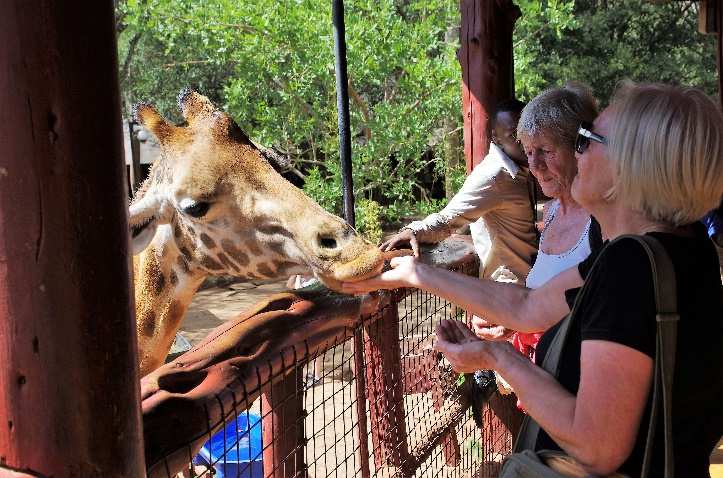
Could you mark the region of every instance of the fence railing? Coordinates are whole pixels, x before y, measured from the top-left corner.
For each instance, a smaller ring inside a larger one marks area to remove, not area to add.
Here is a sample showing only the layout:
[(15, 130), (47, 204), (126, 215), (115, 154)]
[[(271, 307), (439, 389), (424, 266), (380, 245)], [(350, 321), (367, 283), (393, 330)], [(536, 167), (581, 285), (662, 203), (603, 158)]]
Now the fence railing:
[[(243, 315), (220, 326), (192, 350), (144, 378), (141, 387), (147, 469), (150, 477), (231, 476), (281, 478), (302, 476), (327, 477), (495, 476), (501, 459), (509, 452), (512, 439), (505, 425), (486, 404), (494, 388), (494, 380), (480, 384), (470, 376), (458, 376), (432, 348), (434, 325), (443, 318), (468, 319), (465, 312), (436, 296), (416, 290), (400, 290), (360, 298), (342, 295), (317, 287), (275, 295)], [(422, 255), (423, 261), (476, 276), (478, 264), (470, 243), (454, 237)]]

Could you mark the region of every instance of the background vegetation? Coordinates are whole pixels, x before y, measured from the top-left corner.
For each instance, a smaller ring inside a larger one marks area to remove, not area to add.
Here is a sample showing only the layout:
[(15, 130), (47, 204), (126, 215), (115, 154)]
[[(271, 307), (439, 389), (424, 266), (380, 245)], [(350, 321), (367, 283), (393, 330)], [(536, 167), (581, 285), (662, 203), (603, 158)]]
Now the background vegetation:
[[(328, 0), (206, 0), (117, 0), (117, 20), (121, 82), (125, 112), (137, 101), (153, 101), (166, 116), (179, 120), (174, 98), (181, 88), (190, 85), (208, 95), (231, 114), (253, 139), (284, 154), (291, 161), (288, 177), (332, 212), (341, 212), (331, 8)], [(460, 69), (456, 56), (459, 40), (460, 9), (456, 0), (349, 0), (345, 1), (351, 104), (355, 195), (357, 199), (359, 228), (378, 236), (380, 221), (396, 221), (402, 216), (438, 210), (465, 178), (461, 159), (461, 128)], [(715, 39), (697, 33), (697, 2), (681, 1), (655, 4), (633, 0), (516, 0), (523, 13), (515, 30), (516, 90), (520, 99), (529, 99), (545, 88), (573, 78), (590, 84), (604, 105), (619, 78), (692, 84), (716, 95)]]

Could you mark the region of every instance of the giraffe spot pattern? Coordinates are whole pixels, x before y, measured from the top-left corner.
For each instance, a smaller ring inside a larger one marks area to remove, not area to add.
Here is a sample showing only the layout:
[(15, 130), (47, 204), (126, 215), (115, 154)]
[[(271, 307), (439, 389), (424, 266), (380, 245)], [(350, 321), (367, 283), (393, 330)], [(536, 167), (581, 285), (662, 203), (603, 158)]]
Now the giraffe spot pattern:
[(158, 296), (162, 294), (166, 286), (166, 280), (164, 275), (161, 273), (150, 277), (153, 284), (153, 291), (156, 296)]
[(263, 255), (263, 251), (259, 248), (259, 245), (255, 242), (251, 241), (245, 244), (248, 248), (250, 253), (254, 256), (261, 256)]
[(179, 248), (179, 252), (180, 251), (183, 257), (187, 262), (191, 262), (192, 259), (191, 254), (187, 247), (183, 246), (182, 246), (180, 247)]
[(178, 300), (174, 300), (170, 303), (167, 315), (168, 319), (173, 322), (178, 322), (183, 316), (184, 309), (182, 303)]
[(277, 270), (277, 275), (282, 275), (286, 273), (286, 271), (296, 266), (297, 264), (287, 261), (274, 261), (274, 263), (273, 263)]
[(219, 253), (217, 256), (217, 260), (222, 264), (228, 269), (237, 272), (239, 271), (238, 267), (223, 253)]
[(215, 241), (209, 236), (205, 233), (201, 233), (200, 238), (205, 247), (209, 249), (213, 249), (217, 246), (216, 245)]
[(208, 256), (204, 256), (202, 260), (201, 261), (201, 265), (205, 268), (211, 270), (219, 270), (223, 269), (223, 266), (222, 266), (217, 262), (215, 260)]
[(282, 242), (276, 241), (272, 241), (267, 244), (268, 249), (269, 249), (274, 252), (278, 255), (282, 257), (284, 257), (287, 255), (284, 249), (284, 245)]
[(177, 262), (178, 264), (181, 268), (183, 272), (188, 273), (189, 271), (189, 267), (188, 263), (184, 257), (183, 255), (179, 255), (178, 257), (177, 255)]
[(235, 245), (231, 240), (227, 239), (223, 239), (221, 242), (221, 247), (227, 255), (231, 257), (238, 265), (242, 267), (248, 265), (250, 261), (248, 255), (238, 248)]
[(257, 272), (263, 276), (268, 277), (274, 277), (275, 275), (274, 271), (264, 262), (257, 264), (256, 268)]
[(289, 238), (293, 238), (293, 234), (289, 231), (281, 226), (275, 225), (262, 225), (257, 228), (258, 232), (265, 234), (272, 235), (276, 234), (284, 236)]
[(154, 311), (146, 311), (141, 319), (142, 328), (141, 333), (146, 337), (152, 337), (155, 331), (156, 315)]

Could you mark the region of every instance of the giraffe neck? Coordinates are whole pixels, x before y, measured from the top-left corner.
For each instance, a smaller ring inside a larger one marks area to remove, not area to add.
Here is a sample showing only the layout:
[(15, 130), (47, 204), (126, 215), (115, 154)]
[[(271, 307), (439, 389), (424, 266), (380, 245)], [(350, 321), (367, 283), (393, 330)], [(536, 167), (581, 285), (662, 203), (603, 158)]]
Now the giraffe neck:
[(196, 291), (203, 281), (207, 274), (201, 271), (190, 271), (187, 262), (183, 261), (179, 251), (161, 238), (162, 234), (158, 234), (152, 244), (140, 254), (134, 264), (137, 329), (141, 376), (144, 376), (162, 364), (172, 344), (183, 317)]

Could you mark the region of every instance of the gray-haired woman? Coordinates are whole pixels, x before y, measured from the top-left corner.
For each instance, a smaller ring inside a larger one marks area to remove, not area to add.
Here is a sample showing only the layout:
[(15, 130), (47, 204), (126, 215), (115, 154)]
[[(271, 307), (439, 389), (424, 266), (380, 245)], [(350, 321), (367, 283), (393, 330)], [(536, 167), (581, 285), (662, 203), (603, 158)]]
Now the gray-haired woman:
[[(578, 125), (584, 122), (591, 122), (597, 115), (596, 102), (588, 88), (578, 83), (570, 82), (563, 87), (551, 88), (541, 93), (528, 103), (521, 113), (517, 133), (528, 159), (530, 170), (538, 181), (544, 194), (553, 199), (545, 205), (541, 238), (536, 260), (524, 284), (530, 289), (538, 288), (563, 271), (580, 263), (590, 255), (593, 247), (602, 243), (599, 229), (588, 213), (571, 196), (571, 186), (577, 171), (574, 146)], [(492, 340), (508, 336), (513, 332), (491, 324), (483, 318), (475, 316), (472, 322), (473, 328), (479, 337)], [(515, 333), (512, 339), (513, 345), (522, 353), (533, 358), (535, 347), (541, 335), (537, 333)]]

